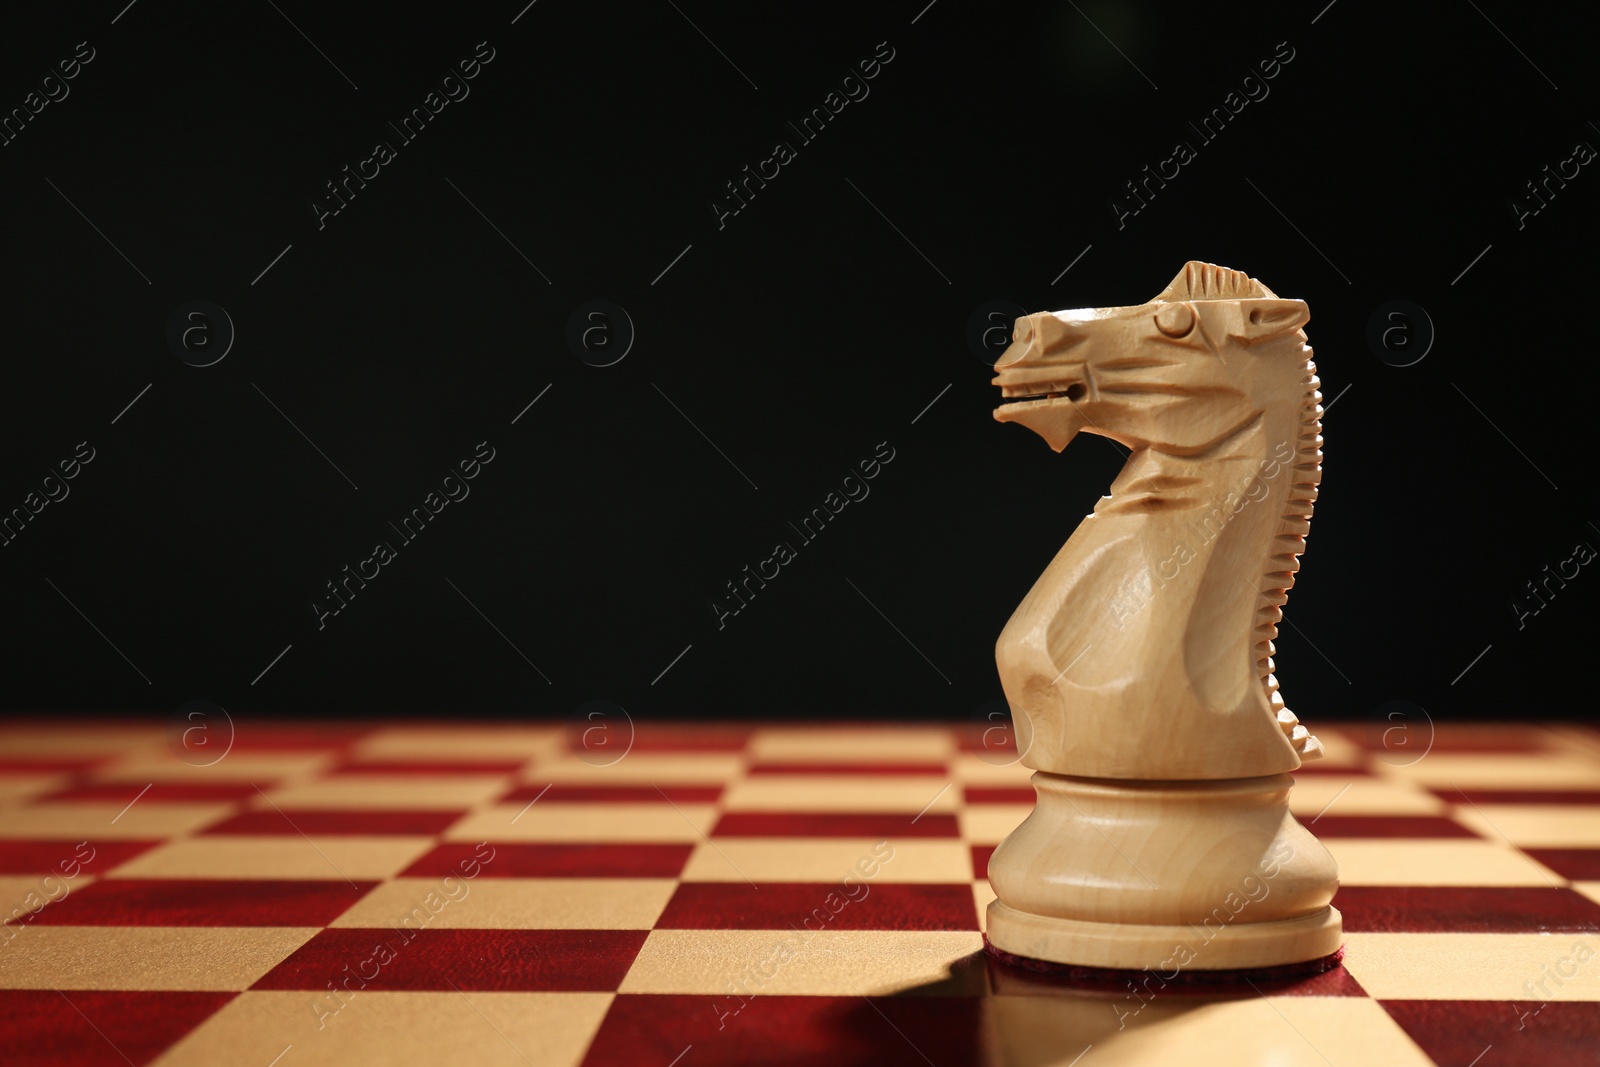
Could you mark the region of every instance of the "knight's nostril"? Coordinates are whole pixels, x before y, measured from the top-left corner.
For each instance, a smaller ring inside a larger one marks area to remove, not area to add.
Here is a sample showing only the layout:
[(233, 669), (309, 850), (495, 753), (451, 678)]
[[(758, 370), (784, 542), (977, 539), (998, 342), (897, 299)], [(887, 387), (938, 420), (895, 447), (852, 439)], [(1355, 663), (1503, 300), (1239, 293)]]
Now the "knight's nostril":
[(1028, 317), (1024, 316), (1015, 320), (1013, 332), (1013, 342), (1026, 342), (1031, 338), (1033, 331), (1032, 323)]
[(1074, 383), (1069, 385), (1065, 393), (1066, 397), (1070, 400), (1075, 402), (1081, 400), (1086, 396), (1087, 392), (1086, 386), (1081, 383)]

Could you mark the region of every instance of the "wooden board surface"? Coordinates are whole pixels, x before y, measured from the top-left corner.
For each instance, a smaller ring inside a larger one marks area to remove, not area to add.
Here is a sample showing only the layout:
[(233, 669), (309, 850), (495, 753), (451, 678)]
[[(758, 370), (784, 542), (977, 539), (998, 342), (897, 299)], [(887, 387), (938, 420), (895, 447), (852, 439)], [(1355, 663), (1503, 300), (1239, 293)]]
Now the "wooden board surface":
[(1086, 988), (1008, 968), (981, 952), (988, 853), (1032, 807), (1028, 776), (995, 730), (943, 726), (768, 727), (640, 726), (599, 738), (557, 726), (243, 724), (223, 757), (207, 764), (157, 725), (0, 726), (0, 1059), (9, 1064), (575, 1064), (1082, 1064), (1512, 1065), (1591, 1062), (1600, 1032), (1600, 731), (1578, 727), (1447, 727), (1399, 752), (1366, 728), (1319, 729), (1329, 756), (1297, 776), (1294, 810), (1339, 860), (1347, 965), (1315, 979), (1196, 994), (1153, 977), (1139, 989)]

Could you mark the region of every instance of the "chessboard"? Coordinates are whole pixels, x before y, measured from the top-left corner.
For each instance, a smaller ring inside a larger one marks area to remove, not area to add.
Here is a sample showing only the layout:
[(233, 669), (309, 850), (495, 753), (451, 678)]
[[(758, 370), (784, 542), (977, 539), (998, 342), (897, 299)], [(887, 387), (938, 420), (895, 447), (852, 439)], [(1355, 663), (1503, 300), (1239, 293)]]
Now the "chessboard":
[(1346, 940), (1343, 967), (1315, 977), (1215, 987), (1160, 980), (1090, 982), (1015, 968), (984, 953), (985, 865), (995, 845), (1031, 811), (1032, 793), (1006, 730), (989, 725), (679, 725), (215, 724), (201, 737), (192, 727), (97, 721), (0, 724), (0, 1063), (304, 1066), (317, 1064), (630, 1065), (696, 1067), (725, 1064), (1229, 1064), (1482, 1067), (1600, 1063), (1600, 730), (1579, 726), (1318, 727), (1328, 757), (1297, 772), (1292, 808), (1338, 859)]

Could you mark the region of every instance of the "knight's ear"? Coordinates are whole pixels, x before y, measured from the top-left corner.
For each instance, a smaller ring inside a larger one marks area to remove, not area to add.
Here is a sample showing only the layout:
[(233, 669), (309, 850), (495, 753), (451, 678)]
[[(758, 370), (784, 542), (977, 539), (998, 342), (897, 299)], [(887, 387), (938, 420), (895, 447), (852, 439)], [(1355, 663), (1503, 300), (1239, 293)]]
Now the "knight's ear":
[(1260, 298), (1240, 300), (1240, 321), (1233, 338), (1246, 347), (1279, 338), (1300, 329), (1309, 321), (1309, 310), (1305, 301), (1279, 298)]

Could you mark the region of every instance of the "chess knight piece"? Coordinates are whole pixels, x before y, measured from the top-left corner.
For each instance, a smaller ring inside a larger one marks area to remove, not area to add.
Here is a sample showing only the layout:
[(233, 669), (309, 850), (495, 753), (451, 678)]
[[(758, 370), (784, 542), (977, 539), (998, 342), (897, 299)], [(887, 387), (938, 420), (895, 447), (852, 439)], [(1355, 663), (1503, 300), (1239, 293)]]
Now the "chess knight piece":
[(988, 910), (989, 943), (1007, 954), (1089, 967), (1209, 970), (1266, 967), (1320, 960), (1340, 949), (1343, 924), (1330, 903), (1339, 883), (1333, 857), (1289, 812), (1290, 773), (1322, 749), (1284, 704), (1274, 675), (1273, 642), (1307, 533), (1321, 471), (1319, 382), (1302, 327), (1310, 317), (1304, 301), (1282, 299), (1241, 272), (1191, 261), (1156, 299), (1143, 305), (1032, 314), (1016, 321), (1013, 343), (994, 366), (1004, 402), (994, 418), (1028, 426), (1060, 452), (1080, 430), (1108, 437), (1132, 450), (1125, 467), (1023, 599), (999, 638), (996, 657), (1024, 765), (1034, 769), (1037, 808), (994, 852), (988, 874), (998, 898)]

